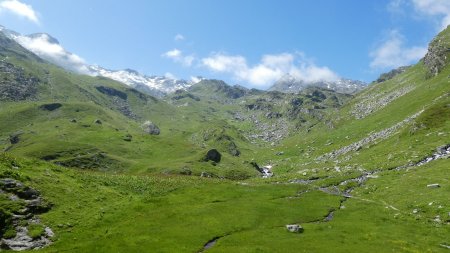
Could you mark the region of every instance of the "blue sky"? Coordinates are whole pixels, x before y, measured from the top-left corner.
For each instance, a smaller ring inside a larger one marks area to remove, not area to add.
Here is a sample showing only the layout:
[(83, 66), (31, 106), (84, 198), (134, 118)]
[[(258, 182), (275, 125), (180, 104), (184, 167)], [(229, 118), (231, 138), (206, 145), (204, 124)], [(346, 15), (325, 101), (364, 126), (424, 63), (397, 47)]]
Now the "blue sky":
[(48, 33), (59, 40), (63, 47), (81, 57), (86, 63), (97, 64), (110, 69), (131, 68), (148, 75), (166, 75), (186, 79), (197, 76), (222, 79), (231, 84), (239, 84), (249, 87), (266, 88), (281, 76), (288, 72), (301, 79), (309, 81), (334, 79), (344, 77), (371, 82), (381, 73), (396, 67), (417, 62), (425, 53), (428, 42), (450, 22), (450, 0), (302, 0), (285, 1), (253, 0), (244, 1), (230, 0), (223, 1), (209, 0), (115, 1), (85, 0), (70, 1), (52, 0), (0, 0), (0, 25), (24, 34), (39, 32)]

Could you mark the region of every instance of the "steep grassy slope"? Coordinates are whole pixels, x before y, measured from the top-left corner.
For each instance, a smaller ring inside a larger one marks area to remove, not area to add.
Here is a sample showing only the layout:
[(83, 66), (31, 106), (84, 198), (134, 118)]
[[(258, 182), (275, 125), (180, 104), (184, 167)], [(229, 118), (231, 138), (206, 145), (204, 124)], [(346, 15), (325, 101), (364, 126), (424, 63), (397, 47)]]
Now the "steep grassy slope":
[[(258, 174), (249, 164), (243, 164), (244, 158), (228, 154), (229, 147), (220, 143), (212, 143), (208, 146), (193, 139), (192, 135), (205, 126), (212, 127), (222, 131), (231, 127), (227, 123), (213, 117), (205, 118), (198, 114), (184, 115), (173, 106), (106, 78), (77, 75), (42, 61), (32, 54), (3, 36), (6, 57), (1, 60), (2, 70), (0, 74), (1, 83), (0, 88), (0, 144), (9, 152), (23, 156), (39, 158), (66, 166), (107, 171), (123, 171), (143, 173), (154, 172), (193, 174), (198, 175), (206, 171), (210, 175), (237, 177), (247, 177)], [(209, 148), (218, 148), (223, 154), (222, 162), (216, 166), (201, 160)], [(150, 135), (144, 132), (141, 126), (145, 121), (152, 121), (160, 130), (160, 135)], [(235, 139), (240, 148), (239, 152), (245, 154), (246, 140), (239, 137), (237, 132), (232, 130), (227, 135), (230, 139)], [(17, 143), (12, 143), (11, 138), (16, 138)]]
[[(17, 227), (27, 227), (30, 235), (48, 237), (53, 243), (40, 251), (47, 252), (373, 252), (447, 252), (450, 245), (450, 183), (449, 179), (450, 131), (450, 66), (446, 61), (447, 51), (435, 45), (447, 45), (450, 29), (442, 32), (431, 46), (427, 59), (384, 82), (375, 84), (352, 98), (321, 89), (312, 89), (300, 94), (267, 93), (228, 86), (216, 81), (208, 81), (185, 92), (178, 92), (164, 102), (142, 94), (110, 80), (74, 75), (42, 62), (11, 55), (3, 60), (13, 65), (16, 75), (2, 74), (3, 83), (13, 83), (12, 77), (20, 77), (16, 83), (31, 82), (18, 89), (3, 89), (0, 111), (0, 136), (7, 153), (0, 155), (0, 225), (0, 233), (3, 238), (13, 238), (22, 231)], [(37, 191), (46, 210), (32, 215), (40, 221), (22, 217), (24, 207), (33, 208), (31, 200), (16, 199), (27, 186)], [(278, 129), (263, 128), (267, 125), (278, 127), (281, 120), (289, 133), (276, 141), (254, 141), (250, 137), (260, 131), (273, 132)], [(273, 165), (274, 177), (260, 178), (251, 162)], [(205, 153), (210, 148), (218, 148), (223, 156), (219, 163), (201, 161)], [(143, 132), (140, 124), (149, 119), (161, 128), (161, 135), (150, 135)], [(304, 233), (288, 233), (286, 224), (302, 224)], [(12, 190), (4, 185), (12, 180), (23, 186)], [(52, 238), (42, 227), (47, 225), (55, 233)]]
[[(447, 64), (436, 77), (430, 77), (428, 73), (428, 67), (422, 61), (416, 65), (407, 69), (404, 73), (398, 75), (388, 81), (371, 85), (343, 107), (328, 126), (319, 125), (307, 135), (303, 134), (285, 141), (277, 150), (285, 152), (285, 156), (280, 158), (290, 157), (288, 162), (280, 161), (280, 171), (305, 171), (310, 177), (313, 168), (320, 174), (328, 174), (327, 168), (334, 171), (335, 167), (339, 167), (340, 173), (353, 173), (356, 169), (366, 171), (374, 170), (379, 168), (386, 169), (417, 161), (431, 153), (438, 147), (450, 143), (449, 134), (449, 119), (450, 113), (448, 109), (450, 88), (448, 77), (450, 73), (450, 69)], [(271, 151), (265, 155), (266, 159), (276, 159)], [(438, 38), (445, 37), (449, 30), (445, 30)]]

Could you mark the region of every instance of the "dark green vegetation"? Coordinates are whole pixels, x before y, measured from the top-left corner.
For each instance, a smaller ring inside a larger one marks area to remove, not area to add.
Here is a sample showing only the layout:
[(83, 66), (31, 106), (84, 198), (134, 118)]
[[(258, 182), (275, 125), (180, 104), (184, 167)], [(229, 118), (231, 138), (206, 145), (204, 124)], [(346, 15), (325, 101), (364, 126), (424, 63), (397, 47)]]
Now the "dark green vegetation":
[[(450, 67), (447, 62), (450, 30), (445, 30), (433, 42), (425, 60), (367, 88), (354, 96), (340, 94), (330, 90), (311, 88), (296, 94), (251, 90), (238, 86), (230, 86), (218, 80), (205, 80), (184, 91), (179, 91), (160, 101), (109, 79), (76, 75), (44, 62), (16, 44), (0, 35), (0, 144), (5, 148), (0, 157), (0, 230), (2, 248), (9, 248), (5, 240), (16, 240), (25, 228), (29, 240), (43, 242), (43, 252), (395, 252), (447, 252), (450, 245), (450, 180), (449, 176), (450, 112)], [(286, 224), (302, 224), (304, 233), (288, 233)], [(261, 178), (262, 165), (272, 165), (273, 177)]]

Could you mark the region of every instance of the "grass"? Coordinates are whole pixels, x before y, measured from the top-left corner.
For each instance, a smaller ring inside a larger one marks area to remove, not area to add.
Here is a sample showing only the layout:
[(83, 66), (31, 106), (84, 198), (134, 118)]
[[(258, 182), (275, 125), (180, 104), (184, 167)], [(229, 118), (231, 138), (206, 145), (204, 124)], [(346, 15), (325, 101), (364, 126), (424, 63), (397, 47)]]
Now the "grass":
[[(153, 175), (149, 176), (104, 173), (63, 168), (45, 162), (19, 159), (15, 159), (15, 164), (20, 166), (19, 178), (40, 191), (54, 206), (50, 212), (41, 215), (42, 223), (51, 227), (57, 236), (53, 245), (41, 251), (48, 252), (70, 251), (75, 252), (136, 252), (148, 250), (162, 252), (197, 252), (210, 239), (223, 236), (209, 252), (271, 252), (275, 251), (294, 252), (303, 251), (328, 252), (332, 250), (339, 252), (359, 251), (366, 252), (385, 252), (393, 250), (397, 252), (437, 252), (443, 249), (438, 245), (446, 242), (449, 229), (444, 223), (438, 224), (432, 221), (437, 214), (444, 220), (449, 207), (447, 199), (448, 187), (447, 170), (450, 160), (442, 160), (414, 170), (395, 172), (385, 172), (376, 179), (370, 179), (365, 185), (354, 192), (354, 197), (343, 203), (345, 209), (338, 209), (342, 198), (318, 191), (312, 186), (297, 184), (273, 184), (263, 180), (251, 180), (244, 183), (233, 181), (184, 176)], [(285, 231), (284, 224), (301, 223), (306, 231), (301, 234), (292, 234)], [(12, 174), (11, 158), (3, 155), (1, 170), (3, 175)], [(320, 222), (330, 210), (336, 210), (332, 222)], [(427, 183), (440, 183), (443, 187), (436, 189), (427, 189)], [(414, 208), (421, 210), (418, 215), (411, 213)], [(34, 231), (38, 235), (41, 230), (38, 226)]]
[(28, 227), (28, 233), (31, 238), (35, 239), (39, 238), (45, 234), (44, 226), (43, 226), (39, 224), (30, 224)]
[[(175, 99), (168, 97), (165, 102), (139, 93), (108, 79), (79, 76), (40, 62), (11, 57), (11, 61), (41, 79), (39, 97), (34, 101), (0, 102), (0, 145), (9, 151), (0, 155), (0, 178), (14, 178), (39, 191), (52, 208), (39, 216), (43, 225), (28, 225), (32, 237), (42, 236), (44, 226), (50, 226), (55, 233), (54, 243), (41, 252), (199, 252), (208, 241), (218, 237), (216, 244), (206, 252), (446, 252), (440, 244), (449, 245), (450, 226), (448, 194), (450, 190), (448, 176), (449, 158), (435, 161), (423, 166), (396, 171), (390, 169), (420, 160), (432, 154), (437, 147), (450, 143), (449, 67), (444, 68), (437, 77), (429, 77), (422, 62), (385, 82), (374, 84), (353, 98), (322, 90), (328, 97), (322, 102), (308, 90), (296, 96), (252, 91), (245, 97), (231, 98), (241, 91), (213, 82), (197, 87)], [(253, 123), (233, 118), (236, 111), (265, 124), (275, 124), (278, 120), (265, 116), (268, 111), (283, 114), (292, 135), (280, 142), (272, 144), (249, 139), (247, 134), (257, 132)], [(372, 134), (388, 128), (422, 110), (417, 118), (405, 124), (390, 135), (372, 142), (358, 150), (326, 160), (318, 160), (320, 156), (356, 142)], [(15, 233), (11, 223), (12, 214), (20, 211), (25, 203), (11, 200), (7, 194), (0, 193), (0, 231), (4, 237), (13, 237)], [(408, 93), (379, 107), (362, 119), (355, 119), (352, 111), (358, 103), (371, 103), (405, 88), (410, 88)], [(96, 90), (97, 85), (116, 89), (136, 116), (127, 117), (110, 96)], [(274, 165), (275, 177), (263, 180), (249, 162)], [(357, 177), (369, 171), (378, 171), (378, 175), (360, 186), (353, 182), (341, 186), (342, 181)], [(223, 154), (221, 163), (202, 162), (202, 158), (209, 148), (216, 148)], [(351, 199), (325, 193), (320, 188), (334, 186), (342, 190), (354, 188)], [(149, 119), (160, 127), (161, 135), (145, 135), (139, 125)], [(294, 234), (286, 231), (285, 224), (300, 223), (305, 229), (304, 233)], [(52, 111), (42, 110), (42, 105), (55, 102), (63, 104), (60, 108)], [(20, 133), (18, 144), (10, 145), (9, 138), (12, 133)], [(292, 103), (301, 101), (302, 108), (312, 113), (298, 113)], [(291, 183), (292, 179), (311, 179), (309, 184)], [(426, 188), (429, 183), (439, 183), (441, 188)], [(333, 220), (326, 222), (322, 221), (333, 210)], [(229, 149), (239, 149), (240, 155), (235, 157)], [(215, 177), (211, 178), (199, 177), (205, 172)], [(98, 118), (102, 123), (94, 123)]]
[[(41, 215), (42, 223), (51, 226), (58, 236), (54, 244), (43, 251), (57, 251), (72, 250), (80, 252), (90, 252), (95, 251), (108, 252), (112, 250), (127, 251), (153, 250), (170, 252), (177, 251), (197, 251), (213, 236), (258, 228), (283, 227), (286, 223), (312, 221), (325, 216), (328, 210), (339, 204), (339, 198), (318, 192), (307, 193), (300, 198), (296, 198), (298, 192), (303, 191), (305, 186), (288, 184), (277, 185), (257, 184), (242, 185), (228, 180), (204, 179), (197, 177), (175, 176), (148, 176), (114, 175), (88, 171), (83, 172), (59, 167), (42, 162), (37, 162), (32, 166), (28, 166), (26, 161), (20, 164), (21, 177), (33, 176), (29, 184), (40, 190), (53, 205), (52, 211)], [(3, 171), (12, 170), (5, 164)], [(40, 229), (36, 228), (33, 233), (39, 234)], [(73, 241), (68, 245), (67, 240)]]

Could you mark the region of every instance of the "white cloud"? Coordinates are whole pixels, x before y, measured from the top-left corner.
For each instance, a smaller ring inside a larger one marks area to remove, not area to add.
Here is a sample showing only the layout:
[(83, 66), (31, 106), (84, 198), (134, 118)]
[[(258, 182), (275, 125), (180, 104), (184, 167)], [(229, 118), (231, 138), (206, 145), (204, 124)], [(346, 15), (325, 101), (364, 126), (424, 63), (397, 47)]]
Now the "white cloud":
[(175, 75), (169, 72), (166, 72), (164, 76), (167, 78), (172, 79), (178, 79)]
[(177, 49), (173, 49), (173, 50), (168, 51), (165, 53), (163, 55), (168, 58), (172, 58), (172, 59), (180, 57), (182, 53), (181, 51)]
[(432, 16), (436, 17), (440, 19), (440, 28), (441, 30), (446, 28), (450, 23), (450, 1), (448, 0), (411, 0), (417, 12), (430, 16)]
[(181, 34), (176, 34), (174, 38), (175, 41), (180, 41), (185, 40), (185, 37)]
[(190, 79), (192, 83), (197, 83), (203, 80), (204, 80), (204, 78), (200, 76), (191, 76)]
[(213, 71), (218, 72), (231, 74), (236, 79), (240, 81), (245, 81), (254, 86), (265, 88), (272, 84), (286, 74), (289, 73), (299, 79), (307, 82), (320, 81), (328, 81), (338, 79), (338, 75), (326, 67), (320, 67), (308, 60), (300, 54), (292, 54), (286, 53), (271, 55), (264, 55), (261, 59), (261, 61), (255, 65), (249, 66), (245, 57), (238, 55), (229, 55), (222, 53), (215, 53), (210, 56), (201, 60), (202, 65)]
[(31, 5), (28, 5), (21, 2), (17, 0), (7, 0), (0, 2), (0, 11), (7, 11), (12, 13), (21, 17), (23, 17), (33, 22), (38, 24), (39, 20), (36, 13), (33, 9)]
[(339, 77), (337, 74), (327, 67), (319, 67), (313, 64), (304, 64), (292, 70), (291, 75), (295, 76), (298, 79), (303, 80), (307, 82), (322, 81), (333, 81), (338, 79)]
[(183, 65), (188, 67), (192, 65), (195, 60), (195, 59), (194, 55), (184, 55), (181, 50), (175, 49), (168, 51), (161, 55), (164, 57), (171, 59), (175, 62), (177, 63), (181, 63)]
[(38, 36), (31, 37), (23, 36), (18, 36), (14, 39), (24, 47), (39, 56), (49, 61), (65, 68), (79, 73), (86, 74), (91, 74), (91, 72), (83, 59), (77, 55), (66, 51), (61, 45), (51, 42), (51, 38), (46, 34), (41, 34)]
[(388, 11), (395, 15), (404, 15), (412, 11), (417, 15), (428, 18), (437, 22), (437, 29), (440, 31), (446, 28), (450, 23), (450, 0), (391, 0), (386, 7)]
[(427, 47), (420, 47), (416, 46), (410, 47), (405, 47), (405, 40), (403, 36), (396, 30), (392, 30), (382, 44), (374, 50), (369, 54), (372, 59), (370, 66), (373, 69), (381, 69), (394, 68), (402, 66), (409, 65), (416, 62), (425, 55), (427, 51)]
[(247, 64), (245, 58), (241, 56), (231, 56), (218, 53), (220, 54), (215, 54), (210, 57), (202, 59), (202, 64), (210, 69), (214, 71), (221, 72), (234, 72), (236, 73), (247, 68)]

